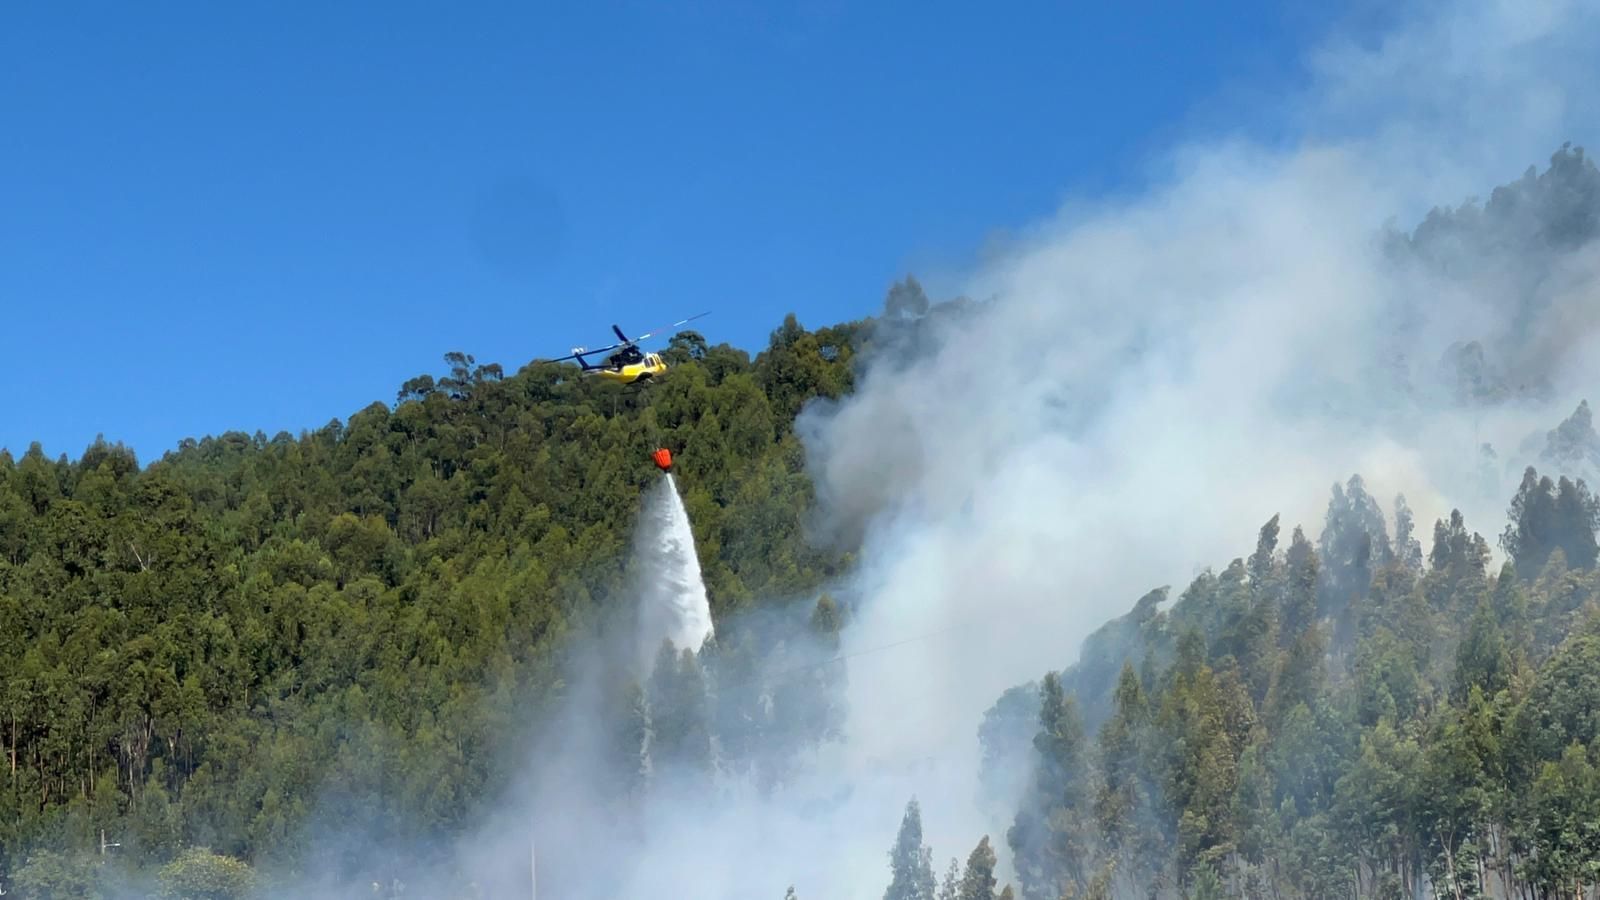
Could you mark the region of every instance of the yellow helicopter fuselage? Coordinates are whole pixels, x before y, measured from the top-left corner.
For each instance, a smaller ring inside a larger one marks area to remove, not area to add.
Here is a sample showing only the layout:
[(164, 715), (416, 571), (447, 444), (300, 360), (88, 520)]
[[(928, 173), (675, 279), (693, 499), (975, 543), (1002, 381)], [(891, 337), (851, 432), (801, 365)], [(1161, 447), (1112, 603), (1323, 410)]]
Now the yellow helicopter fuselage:
[(645, 354), (643, 361), (623, 365), (619, 367), (605, 366), (591, 370), (602, 379), (623, 384), (634, 384), (658, 376), (666, 371), (668, 367), (658, 354)]

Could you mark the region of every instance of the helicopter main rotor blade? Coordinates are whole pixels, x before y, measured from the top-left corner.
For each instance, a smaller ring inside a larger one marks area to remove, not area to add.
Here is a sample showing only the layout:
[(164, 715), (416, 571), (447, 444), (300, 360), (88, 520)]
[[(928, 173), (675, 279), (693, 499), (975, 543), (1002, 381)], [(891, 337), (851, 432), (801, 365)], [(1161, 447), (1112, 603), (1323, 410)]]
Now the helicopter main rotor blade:
[(710, 310), (698, 314), (668, 325), (663, 326), (630, 339), (625, 336), (618, 326), (612, 325), (613, 330), (621, 340), (617, 343), (604, 347), (590, 349), (586, 348), (574, 348), (574, 352), (566, 356), (545, 360), (535, 360), (546, 362), (557, 362), (578, 359), (582, 357), (604, 354), (625, 347), (636, 346), (641, 342), (668, 329), (676, 328), (694, 320), (710, 314)]
[(535, 361), (544, 362), (557, 362), (578, 359), (582, 357), (593, 356), (604, 354), (622, 347), (627, 346), (633, 342), (613, 344), (609, 346), (596, 348), (574, 348), (574, 352), (566, 356)]
[(676, 328), (696, 319), (709, 315), (711, 311), (706, 311), (671, 324), (663, 326), (641, 335), (633, 339), (632, 343), (637, 343), (655, 335), (668, 329)]

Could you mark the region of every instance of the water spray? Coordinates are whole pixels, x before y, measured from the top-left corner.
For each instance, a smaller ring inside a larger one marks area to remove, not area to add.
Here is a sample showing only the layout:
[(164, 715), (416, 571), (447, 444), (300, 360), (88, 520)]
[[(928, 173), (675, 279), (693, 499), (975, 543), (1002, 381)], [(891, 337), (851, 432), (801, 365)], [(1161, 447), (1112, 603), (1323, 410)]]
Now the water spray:
[(634, 550), (644, 575), (639, 601), (639, 633), (642, 657), (647, 666), (666, 639), (678, 649), (696, 651), (713, 632), (709, 604), (688, 516), (671, 471), (672, 457), (669, 449), (662, 447), (652, 452), (652, 461), (663, 474), (662, 481), (647, 495)]

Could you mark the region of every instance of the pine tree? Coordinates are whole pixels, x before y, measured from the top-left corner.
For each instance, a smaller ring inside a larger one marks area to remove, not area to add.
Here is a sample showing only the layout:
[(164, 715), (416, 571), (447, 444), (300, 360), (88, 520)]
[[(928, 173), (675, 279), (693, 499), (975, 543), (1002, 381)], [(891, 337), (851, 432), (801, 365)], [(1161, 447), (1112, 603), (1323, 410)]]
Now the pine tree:
[(1320, 612), (1322, 616), (1340, 619), (1350, 606), (1366, 594), (1374, 570), (1388, 564), (1394, 556), (1380, 507), (1366, 491), (1360, 475), (1353, 475), (1344, 489), (1335, 482), (1318, 548), (1322, 566)]
[(1210, 654), (1214, 657), (1232, 655), (1237, 659), (1247, 652), (1245, 623), (1249, 620), (1252, 605), (1247, 572), (1243, 559), (1235, 558), (1216, 580), (1216, 596), (1214, 610), (1210, 619), (1202, 627), (1210, 642)]
[(1229, 808), (1236, 792), (1239, 749), (1230, 722), (1236, 730), (1248, 730), (1248, 712), (1228, 709), (1234, 699), (1225, 697), (1216, 675), (1203, 663), (1193, 671), (1179, 674), (1161, 697), (1161, 706), (1155, 722), (1160, 730), (1160, 770), (1168, 820), (1177, 822), (1177, 848), (1181, 870), (1203, 854), (1229, 852), (1237, 843)]
[(1537, 816), (1530, 836), (1534, 851), (1527, 867), (1534, 883), (1542, 889), (1540, 897), (1587, 896), (1582, 886), (1600, 880), (1600, 791), (1600, 770), (1591, 764), (1583, 746), (1575, 742), (1565, 748), (1558, 761), (1544, 762), (1532, 786), (1531, 805)]
[(1278, 653), (1277, 646), (1280, 629), (1280, 617), (1275, 597), (1269, 595), (1255, 599), (1243, 620), (1239, 624), (1238, 633), (1233, 643), (1237, 646), (1236, 659), (1251, 695), (1252, 701), (1258, 705), (1264, 701), (1275, 673)]
[(1265, 704), (1267, 717), (1275, 724), (1280, 722), (1298, 703), (1314, 708), (1325, 682), (1324, 645), (1320, 627), (1313, 623), (1293, 640), (1283, 658)]
[(997, 858), (990, 844), (989, 837), (985, 835), (969, 856), (961, 883), (958, 896), (959, 900), (995, 900), (996, 879), (994, 874)]
[(736, 777), (745, 775), (751, 768), (767, 761), (773, 744), (788, 746), (789, 742), (777, 739), (769, 732), (768, 689), (761, 676), (763, 666), (762, 649), (752, 629), (734, 627), (720, 630), (702, 654), (708, 679), (715, 685), (714, 726), (723, 771)]
[(710, 775), (715, 766), (711, 742), (709, 698), (705, 679), (696, 655), (690, 650), (675, 651), (670, 641), (664, 641), (658, 655), (649, 690), (653, 746), (651, 759), (656, 771), (681, 773), (693, 784)]
[(1116, 869), (1114, 862), (1108, 862), (1102, 865), (1091, 880), (1084, 895), (1084, 900), (1113, 900), (1113, 885)]
[(621, 784), (626, 795), (633, 799), (639, 799), (647, 792), (651, 769), (650, 748), (650, 714), (643, 686), (636, 680), (630, 680), (623, 690), (624, 717), (619, 738), (619, 760), (621, 768)]
[(1025, 900), (1053, 900), (1067, 884), (1083, 885), (1093, 821), (1085, 740), (1074, 702), (1064, 695), (1058, 672), (1047, 673), (1041, 687), (1040, 731), (1035, 738), (1035, 772), (1032, 786), (1007, 835)]
[(1511, 661), (1503, 640), (1502, 632), (1488, 601), (1480, 601), (1468, 628), (1467, 637), (1457, 646), (1456, 663), (1451, 693), (1452, 701), (1459, 704), (1464, 702), (1473, 686), (1480, 686), (1485, 694), (1491, 696), (1507, 685), (1511, 669)]
[(839, 637), (843, 627), (843, 617), (837, 603), (830, 594), (824, 593), (819, 596), (810, 620), (811, 630), (828, 653), (835, 654), (839, 651)]
[(1124, 663), (1115, 694), (1113, 715), (1102, 728), (1098, 737), (1102, 778), (1101, 790), (1096, 802), (1096, 820), (1108, 849), (1115, 855), (1122, 851), (1139, 799), (1139, 748), (1137, 742), (1146, 718), (1145, 702), (1140, 684), (1131, 664)]
[(1596, 541), (1597, 513), (1596, 502), (1581, 479), (1574, 482), (1564, 476), (1559, 479), (1554, 507), (1557, 541), (1571, 567), (1585, 570), (1594, 568), (1600, 548)]
[(1191, 876), (1192, 888), (1189, 894), (1190, 900), (1222, 900), (1225, 896), (1221, 882), (1214, 868), (1209, 864), (1202, 864), (1195, 869)]
[(890, 852), (891, 882), (884, 894), (884, 900), (936, 900), (936, 882), (931, 863), (931, 850), (922, 844), (922, 826), (918, 801), (914, 798), (908, 802), (894, 847)]
[(958, 860), (952, 857), (938, 894), (938, 900), (960, 900), (959, 894), (960, 888), (960, 870)]
[(1497, 579), (1491, 603), (1509, 652), (1513, 655), (1526, 654), (1531, 650), (1532, 634), (1527, 595), (1518, 577), (1513, 562), (1506, 561)]
[(1206, 662), (1207, 657), (1205, 639), (1197, 628), (1185, 627), (1179, 635), (1176, 642), (1174, 663), (1168, 673), (1169, 680), (1181, 677), (1192, 677)]
[(1317, 592), (1319, 564), (1315, 551), (1298, 525), (1293, 532), (1290, 549), (1286, 552), (1287, 590), (1279, 635), (1280, 647), (1287, 648), (1317, 619)]
[(1468, 531), (1460, 510), (1452, 510), (1448, 523), (1441, 521), (1436, 523), (1433, 549), (1429, 552), (1431, 569), (1424, 581), (1428, 602), (1433, 609), (1451, 617), (1453, 622), (1464, 623), (1487, 588), (1487, 566), (1490, 555), (1488, 544), (1481, 535)]
[(711, 730), (708, 686), (696, 654), (687, 648), (680, 653), (679, 685), (684, 727), (682, 745), (682, 760), (698, 773), (709, 774), (715, 767)]
[(1253, 598), (1258, 599), (1270, 593), (1275, 586), (1277, 571), (1276, 550), (1279, 532), (1279, 515), (1275, 514), (1259, 530), (1257, 547), (1249, 559), (1248, 568)]
[[(1501, 546), (1525, 577), (1536, 575), (1545, 565), (1551, 552), (1558, 544), (1557, 532), (1559, 528), (1554, 483), (1547, 477), (1540, 477), (1534, 467), (1529, 466), (1525, 469), (1521, 483), (1508, 511), (1510, 521), (1500, 539)], [(1436, 555), (1439, 541), (1436, 528)], [(1436, 556), (1435, 568), (1441, 564)]]
[(841, 632), (844, 625), (842, 612), (831, 595), (824, 593), (819, 598), (809, 622), (811, 633), (817, 644), (819, 663), (814, 669), (814, 694), (811, 700), (815, 708), (814, 723), (808, 736), (812, 741), (825, 741), (840, 737), (844, 717), (845, 670), (843, 664), (835, 661), (841, 645)]
[(1592, 412), (1585, 398), (1579, 404), (1571, 416), (1546, 434), (1546, 447), (1541, 453), (1541, 459), (1559, 468), (1593, 466), (1600, 462), (1600, 438), (1594, 429)]
[(1415, 537), (1415, 528), (1413, 515), (1403, 495), (1397, 495), (1394, 502), (1395, 512), (1395, 531), (1394, 548), (1395, 560), (1404, 568), (1415, 573), (1421, 573), (1423, 559), (1421, 544)]
[(1393, 721), (1406, 721), (1415, 713), (1423, 699), (1425, 689), (1419, 662), (1413, 649), (1394, 635), (1387, 627), (1378, 626), (1376, 631), (1357, 647), (1353, 668), (1357, 721), (1369, 728), (1385, 717)]
[(1114, 712), (1098, 734), (1100, 785), (1094, 808), (1095, 821), (1109, 857), (1108, 863), (1124, 874), (1131, 885), (1143, 884), (1160, 865), (1166, 842), (1157, 826), (1156, 799), (1161, 790), (1149, 764), (1157, 752), (1148, 697), (1131, 666), (1125, 664), (1114, 694)]

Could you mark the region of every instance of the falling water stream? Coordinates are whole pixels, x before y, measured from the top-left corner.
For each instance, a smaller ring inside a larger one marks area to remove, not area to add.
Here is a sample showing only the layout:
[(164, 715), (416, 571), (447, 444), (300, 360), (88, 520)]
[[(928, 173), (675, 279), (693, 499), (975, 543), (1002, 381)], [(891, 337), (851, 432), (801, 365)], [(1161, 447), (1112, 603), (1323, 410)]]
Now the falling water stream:
[(642, 580), (640, 587), (639, 622), (641, 647), (647, 659), (652, 658), (665, 638), (679, 649), (697, 650), (714, 631), (708, 601), (688, 516), (672, 475), (667, 472), (647, 496), (635, 543), (635, 552)]

